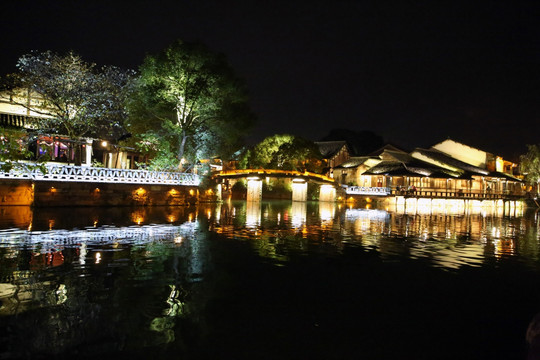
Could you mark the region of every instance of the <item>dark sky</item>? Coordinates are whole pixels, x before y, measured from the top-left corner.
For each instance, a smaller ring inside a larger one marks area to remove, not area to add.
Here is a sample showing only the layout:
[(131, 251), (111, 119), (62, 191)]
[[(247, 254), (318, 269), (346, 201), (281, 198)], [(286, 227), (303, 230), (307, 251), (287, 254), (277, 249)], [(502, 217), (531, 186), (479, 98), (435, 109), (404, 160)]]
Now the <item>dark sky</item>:
[(374, 131), (389, 141), (407, 148), (426, 147), (449, 137), (510, 158), (526, 151), (525, 144), (540, 143), (540, 1), (521, 2), (517, 1), (335, 1), (181, 1), (31, 1), (17, 0), (2, 4), (0, 74), (12, 72), (18, 57), (32, 50), (75, 51), (88, 61), (136, 69), (146, 55), (158, 52), (177, 39), (202, 42), (215, 51), (225, 53), (237, 74), (245, 80), (250, 92), (252, 106), (258, 117), (258, 124), (253, 133), (252, 142), (276, 133), (291, 133), (318, 141), (333, 128)]

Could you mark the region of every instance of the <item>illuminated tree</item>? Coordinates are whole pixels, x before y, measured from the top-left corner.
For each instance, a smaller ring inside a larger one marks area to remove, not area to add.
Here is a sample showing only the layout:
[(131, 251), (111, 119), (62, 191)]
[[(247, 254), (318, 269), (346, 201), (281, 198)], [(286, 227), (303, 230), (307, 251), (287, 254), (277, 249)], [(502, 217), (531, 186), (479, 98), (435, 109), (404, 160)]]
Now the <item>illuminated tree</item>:
[(254, 147), (249, 154), (248, 167), (255, 168), (280, 168), (283, 164), (278, 160), (279, 150), (282, 145), (293, 142), (294, 136), (287, 134), (282, 134), (280, 135), (274, 135), (266, 138)]
[(311, 141), (298, 137), (294, 137), (291, 142), (287, 142), (281, 145), (276, 155), (277, 161), (277, 165), (286, 168), (301, 171), (309, 171), (318, 173), (322, 171), (324, 164), (319, 148)]
[[(139, 138), (140, 144), (150, 150), (154, 150), (156, 156), (171, 158), (173, 156), (180, 161), (186, 157), (192, 162), (198, 159), (213, 156), (227, 156), (240, 147), (242, 139), (253, 122), (253, 116), (247, 104), (247, 95), (244, 86), (234, 75), (232, 70), (223, 56), (215, 54), (200, 44), (191, 44), (177, 41), (158, 55), (147, 57), (140, 69), (140, 76), (136, 95), (131, 103), (131, 117), (130, 129), (133, 134), (142, 134)], [(168, 143), (170, 151), (163, 153), (162, 147), (163, 142)]]
[(110, 140), (114, 140), (126, 133), (123, 124), (127, 115), (125, 108), (125, 103), (130, 91), (133, 72), (125, 71), (115, 67), (103, 67), (98, 69), (95, 64), (84, 62), (81, 57), (71, 52), (65, 55), (60, 55), (49, 51), (40, 53), (34, 52), (21, 56), (16, 64), (18, 71), (8, 77), (7, 91), (14, 102), (41, 116), (37, 119), (39, 128), (43, 132), (66, 135), (73, 139), (85, 136), (92, 136)]
[(521, 156), (521, 171), (525, 176), (526, 181), (531, 185), (535, 185), (538, 192), (540, 183), (540, 145), (527, 145), (528, 149), (527, 153)]
[(25, 131), (0, 127), (0, 163), (1, 161), (0, 170), (4, 171), (8, 171), (21, 165), (18, 161), (22, 160), (26, 160), (31, 158), (32, 154), (27, 148), (28, 136)]
[(245, 165), (243, 167), (291, 170), (321, 172), (323, 165), (322, 157), (316, 145), (311, 141), (291, 135), (284, 134), (282, 135), (276, 135), (268, 137), (258, 144), (251, 150), (245, 153), (243, 159), (239, 162)]

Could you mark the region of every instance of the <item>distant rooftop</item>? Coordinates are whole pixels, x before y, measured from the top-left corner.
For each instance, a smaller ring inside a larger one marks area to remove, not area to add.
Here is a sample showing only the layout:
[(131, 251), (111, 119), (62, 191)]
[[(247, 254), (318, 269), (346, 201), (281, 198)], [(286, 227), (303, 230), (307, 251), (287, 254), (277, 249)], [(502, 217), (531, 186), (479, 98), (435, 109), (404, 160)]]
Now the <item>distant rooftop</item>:
[(324, 159), (325, 158), (330, 158), (338, 152), (343, 146), (347, 146), (347, 142), (345, 141), (319, 141), (314, 143), (319, 147), (319, 150)]

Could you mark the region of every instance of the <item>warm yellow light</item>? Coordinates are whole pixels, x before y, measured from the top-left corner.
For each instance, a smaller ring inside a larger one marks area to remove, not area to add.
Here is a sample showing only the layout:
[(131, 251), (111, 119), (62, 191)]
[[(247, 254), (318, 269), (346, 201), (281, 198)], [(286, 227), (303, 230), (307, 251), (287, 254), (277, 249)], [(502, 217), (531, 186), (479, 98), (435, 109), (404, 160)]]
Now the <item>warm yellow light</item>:
[(134, 192), (137, 197), (141, 197), (145, 195), (146, 191), (144, 188), (140, 187), (141, 188), (136, 189)]
[(174, 196), (175, 195), (179, 192), (175, 189), (171, 189), (169, 192), (169, 194)]
[(192, 188), (189, 192), (189, 193), (192, 197), (194, 195), (194, 191)]
[(144, 211), (138, 210), (132, 213), (130, 217), (132, 222), (137, 223), (135, 224), (140, 225), (143, 223), (145, 219), (145, 215)]
[(52, 230), (55, 224), (55, 220), (51, 219), (48, 221), (49, 226), (49, 230)]
[(367, 196), (366, 201), (367, 203), (371, 203), (372, 199), (368, 197)]
[(175, 238), (174, 241), (177, 244), (181, 244), (183, 241), (183, 237), (181, 236), (179, 236)]
[(102, 141), (101, 144), (102, 147), (107, 147), (108, 146), (108, 142), (106, 141)]
[(55, 192), (58, 190), (54, 187), (50, 187), (50, 192), (54, 193)]
[(177, 220), (176, 216), (175, 216), (171, 214), (171, 215), (168, 216), (168, 221), (172, 223), (173, 222), (175, 222)]
[(207, 192), (208, 195), (212, 195), (213, 193), (212, 189), (208, 189)]

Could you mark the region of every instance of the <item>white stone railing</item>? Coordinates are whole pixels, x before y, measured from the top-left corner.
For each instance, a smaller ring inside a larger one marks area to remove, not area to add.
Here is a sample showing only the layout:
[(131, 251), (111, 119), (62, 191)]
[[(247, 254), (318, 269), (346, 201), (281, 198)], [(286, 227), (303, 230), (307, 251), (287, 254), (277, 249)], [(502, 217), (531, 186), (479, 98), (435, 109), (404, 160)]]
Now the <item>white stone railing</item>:
[(346, 194), (351, 195), (361, 195), (382, 196), (386, 196), (391, 194), (391, 189), (386, 187), (372, 187), (352, 186), (348, 186), (346, 189)]
[(200, 178), (197, 174), (187, 173), (138, 170), (109, 168), (103, 168), (80, 166), (52, 164), (48, 164), (44, 165), (46, 171), (43, 173), (40, 168), (32, 164), (19, 163), (15, 168), (9, 171), (0, 171), (0, 179), (24, 179), (38, 181), (82, 182), (111, 183), (141, 184), (177, 185), (194, 186), (198, 186), (200, 182)]

